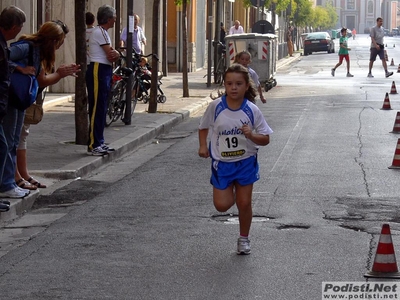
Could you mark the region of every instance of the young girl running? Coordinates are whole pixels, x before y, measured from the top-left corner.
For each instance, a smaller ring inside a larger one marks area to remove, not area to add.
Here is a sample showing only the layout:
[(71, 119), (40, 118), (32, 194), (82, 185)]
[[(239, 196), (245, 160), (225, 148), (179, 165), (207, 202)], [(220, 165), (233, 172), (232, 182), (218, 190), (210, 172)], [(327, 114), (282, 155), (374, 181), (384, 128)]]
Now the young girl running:
[(254, 83), (256, 88), (257, 89), (259, 93), (260, 99), (262, 103), (266, 103), (266, 100), (263, 95), (261, 85), (259, 81), (259, 77), (258, 75), (249, 65), (251, 62), (251, 53), (245, 50), (236, 54), (234, 62), (242, 65), (248, 69), (250, 76)]
[[(225, 212), (236, 203), (239, 213), (240, 234), (237, 244), (237, 254), (250, 254), (250, 242), (248, 238), (252, 220), (252, 197), (253, 183), (259, 179), (257, 156), (258, 146), (269, 145), (269, 136), (272, 132), (258, 107), (252, 103), (256, 95), (256, 91), (251, 82), (248, 69), (239, 64), (234, 64), (225, 71), (224, 80), (226, 94), (212, 102), (208, 107), (200, 122), (199, 129), (199, 156), (205, 158), (212, 157), (212, 172), (210, 182), (213, 186), (213, 200), (215, 208), (221, 212)], [(210, 149), (207, 144), (207, 137), (210, 129)]]

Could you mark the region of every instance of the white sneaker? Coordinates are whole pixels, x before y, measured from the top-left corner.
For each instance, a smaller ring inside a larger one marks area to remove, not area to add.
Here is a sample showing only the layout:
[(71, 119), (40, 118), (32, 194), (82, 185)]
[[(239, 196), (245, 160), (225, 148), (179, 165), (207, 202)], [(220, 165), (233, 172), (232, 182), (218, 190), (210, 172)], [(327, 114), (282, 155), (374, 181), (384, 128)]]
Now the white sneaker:
[(30, 192), (30, 190), (26, 189), (24, 189), (20, 187), (17, 186), (16, 189), (18, 189), (18, 190), (27, 194), (31, 193)]
[(29, 192), (27, 193), (23, 191), (18, 187), (17, 187), (8, 191), (0, 193), (0, 198), (23, 198), (29, 194)]
[(355, 76), (350, 73), (347, 73), (347, 77), (353, 77)]
[(240, 237), (237, 242), (237, 254), (240, 255), (242, 254), (246, 255), (250, 254), (251, 251), (250, 246), (250, 242), (248, 238), (244, 238)]
[(99, 147), (97, 147), (92, 150), (88, 150), (87, 153), (88, 155), (99, 156), (103, 156), (108, 154), (108, 151), (104, 150), (100, 145)]
[(374, 76), (370, 73), (368, 73), (367, 77), (370, 78), (374, 78)]

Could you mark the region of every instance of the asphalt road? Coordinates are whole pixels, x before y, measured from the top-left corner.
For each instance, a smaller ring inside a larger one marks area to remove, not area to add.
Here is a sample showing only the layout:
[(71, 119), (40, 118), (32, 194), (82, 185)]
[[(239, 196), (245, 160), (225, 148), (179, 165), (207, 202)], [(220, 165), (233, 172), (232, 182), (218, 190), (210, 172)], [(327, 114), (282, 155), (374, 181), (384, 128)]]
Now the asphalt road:
[[(359, 34), (355, 41), (350, 40), (353, 78), (346, 78), (344, 65), (338, 69), (334, 79), (329, 72), (338, 60), (337, 54), (319, 53), (304, 57), (280, 70), (277, 76), (278, 85), (267, 93), (267, 104), (258, 103), (272, 129), (271, 143), (259, 151), (261, 178), (254, 187), (253, 202), (255, 219), (251, 231), (252, 255), (236, 256), (235, 251), (238, 228), (235, 208), (225, 214), (217, 214), (212, 205), (212, 191), (209, 182), (210, 161), (197, 157), (197, 117), (178, 125), (174, 130), (128, 156), (106, 167), (90, 177), (75, 181), (52, 196), (53, 202), (29, 214), (30, 221), (20, 220), (14, 228), (29, 238), (0, 258), (0, 299), (269, 299), (274, 300), (321, 299), (321, 283), (327, 281), (365, 281), (363, 274), (371, 269), (382, 224), (390, 223), (395, 250), (399, 247), (398, 186), (400, 171), (389, 169), (399, 136), (391, 133), (397, 110), (400, 106), (399, 95), (389, 95), (393, 110), (381, 110), (385, 95), (399, 76), (395, 65), (389, 68), (395, 72), (393, 77), (386, 79), (379, 61), (375, 63), (373, 71), (375, 78), (368, 78), (368, 36)], [(400, 39), (387, 37), (389, 59), (400, 62)], [(62, 205), (67, 198), (78, 200), (70, 205)]]

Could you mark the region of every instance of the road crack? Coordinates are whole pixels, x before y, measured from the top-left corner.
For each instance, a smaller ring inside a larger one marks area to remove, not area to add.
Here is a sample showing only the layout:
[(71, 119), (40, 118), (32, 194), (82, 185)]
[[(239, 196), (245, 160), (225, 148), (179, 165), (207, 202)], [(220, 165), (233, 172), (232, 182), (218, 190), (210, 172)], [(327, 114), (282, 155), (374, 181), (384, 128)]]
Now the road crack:
[(358, 156), (354, 158), (355, 162), (358, 164), (363, 175), (363, 178), (364, 184), (368, 197), (371, 197), (371, 194), (370, 189), (368, 184), (367, 175), (363, 161), (362, 162), (363, 156), (363, 149), (362, 132), (361, 134), (362, 128), (362, 114), (366, 108), (367, 107), (363, 107), (358, 116), (359, 123), (359, 127), (357, 132), (358, 146)]

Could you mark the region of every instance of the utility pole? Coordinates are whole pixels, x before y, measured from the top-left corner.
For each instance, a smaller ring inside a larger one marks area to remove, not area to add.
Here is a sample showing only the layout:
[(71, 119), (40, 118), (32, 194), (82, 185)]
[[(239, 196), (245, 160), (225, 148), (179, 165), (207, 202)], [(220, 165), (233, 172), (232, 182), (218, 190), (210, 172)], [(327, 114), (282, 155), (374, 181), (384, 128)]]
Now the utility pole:
[[(126, 54), (127, 68), (132, 68), (132, 34), (134, 29), (133, 0), (128, 0), (127, 15), (127, 33)], [(122, 121), (123, 121), (125, 125), (131, 125), (131, 115), (132, 105), (131, 101), (132, 97), (132, 73), (128, 79), (126, 90), (126, 104), (124, 117)]]
[(208, 13), (207, 11), (208, 19), (207, 29), (208, 41), (208, 46), (207, 65), (207, 87), (211, 87), (211, 69), (212, 61), (211, 57), (212, 53), (212, 25), (213, 21), (212, 12), (212, 0), (207, 0), (207, 7)]

